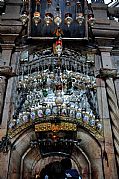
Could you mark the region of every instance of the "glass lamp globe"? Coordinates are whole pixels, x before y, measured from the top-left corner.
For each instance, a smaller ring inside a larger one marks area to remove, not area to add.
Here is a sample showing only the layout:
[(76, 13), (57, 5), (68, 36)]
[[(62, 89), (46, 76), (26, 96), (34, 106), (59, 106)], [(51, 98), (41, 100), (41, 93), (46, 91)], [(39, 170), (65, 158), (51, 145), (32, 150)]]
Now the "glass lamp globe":
[(45, 13), (45, 18), (44, 19), (45, 21), (47, 26), (51, 24), (52, 24), (53, 20), (53, 15), (50, 13)]
[(27, 12), (24, 12), (24, 13), (20, 15), (20, 19), (23, 25), (26, 25), (24, 24), (28, 21), (28, 17)]
[(89, 14), (88, 18), (88, 22), (91, 27), (93, 27), (95, 25), (96, 19), (95, 19), (93, 14)]
[(102, 124), (100, 123), (97, 124), (97, 129), (100, 130), (102, 130)]
[(47, 2), (50, 6), (52, 4), (52, 0), (47, 0)]
[(77, 13), (76, 19), (79, 25), (83, 25), (82, 24), (84, 20), (84, 17), (82, 13)]
[(54, 14), (54, 22), (58, 27), (60, 25), (62, 21), (61, 16), (61, 11), (59, 5), (58, 3)]
[(40, 13), (36, 11), (34, 14), (33, 19), (36, 26), (37, 26), (40, 21), (41, 21)]
[(55, 102), (57, 106), (61, 106), (63, 104), (64, 100), (62, 96), (60, 91), (56, 93), (56, 95)]
[(60, 16), (56, 15), (55, 17), (54, 15), (54, 23), (58, 26), (61, 24), (62, 20)]
[(56, 53), (58, 56), (59, 58), (62, 52), (62, 40), (60, 39), (56, 41), (55, 49)]
[(73, 20), (72, 15), (71, 13), (66, 13), (65, 15), (65, 19), (64, 20), (66, 25), (67, 23), (68, 28), (70, 26)]
[(55, 100), (55, 102), (57, 106), (61, 106), (62, 105), (64, 100), (63, 99), (61, 96), (57, 96)]

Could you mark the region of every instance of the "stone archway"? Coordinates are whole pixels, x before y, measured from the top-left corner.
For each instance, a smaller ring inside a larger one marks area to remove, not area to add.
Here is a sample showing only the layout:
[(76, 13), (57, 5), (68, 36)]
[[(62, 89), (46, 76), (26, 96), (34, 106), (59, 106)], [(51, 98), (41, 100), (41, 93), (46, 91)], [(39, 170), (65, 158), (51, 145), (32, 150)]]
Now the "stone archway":
[[(44, 166), (52, 161), (59, 160), (66, 156), (57, 155), (53, 156), (41, 157), (40, 152), (38, 147), (31, 148), (30, 145), (30, 141), (34, 139), (35, 138), (35, 134), (33, 130), (31, 129), (29, 130), (28, 130), (20, 136), (14, 141), (15, 150), (11, 152), (9, 162), (9, 166), (8, 179), (25, 179), (29, 178), (34, 175), (34, 174), (37, 170), (39, 173)], [(73, 150), (71, 157), (73, 165), (73, 167), (78, 169), (82, 174), (83, 179), (102, 179), (104, 178), (103, 173), (101, 148), (100, 146), (94, 137), (83, 129), (79, 129), (78, 135), (82, 140), (79, 147), (75, 147)]]
[[(38, 149), (34, 149), (26, 152), (26, 156), (24, 157), (22, 157), (22, 168), (23, 174), (21, 178), (28, 178), (31, 174), (32, 172), (32, 176), (35, 176), (35, 174), (40, 174), (41, 170), (48, 164), (55, 161), (60, 161), (67, 156), (59, 154), (52, 155), (41, 157), (37, 152)], [(72, 166), (72, 168), (74, 168), (78, 170), (82, 175), (84, 179), (89, 179), (91, 178), (90, 173), (91, 173), (90, 162), (87, 157), (84, 153), (80, 148), (75, 148), (71, 156)], [(31, 159), (33, 158), (34, 154), (36, 154), (35, 157), (36, 155), (35, 161)]]

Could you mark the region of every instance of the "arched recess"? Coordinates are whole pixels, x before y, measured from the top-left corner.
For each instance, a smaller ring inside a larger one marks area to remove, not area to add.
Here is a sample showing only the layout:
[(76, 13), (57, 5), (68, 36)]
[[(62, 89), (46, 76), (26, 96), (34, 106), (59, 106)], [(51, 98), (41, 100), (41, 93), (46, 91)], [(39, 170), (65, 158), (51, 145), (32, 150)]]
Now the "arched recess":
[[(33, 130), (34, 129), (30, 129), (16, 139), (15, 143), (14, 141), (15, 150), (11, 151), (9, 166), (8, 179), (25, 179), (30, 178), (34, 173), (34, 171), (39, 171), (38, 166), (39, 164), (43, 165), (40, 169), (40, 170), (48, 163), (52, 160), (57, 160), (55, 159), (61, 160), (61, 158), (66, 156), (50, 156), (48, 161), (48, 158), (42, 158), (40, 154), (40, 151), (38, 147), (31, 148), (30, 145), (30, 141), (35, 139), (35, 134)], [(76, 136), (82, 140), (79, 147), (75, 147), (73, 150), (71, 157), (72, 161), (74, 162), (74, 166), (80, 170), (82, 174), (83, 178), (102, 179), (104, 178), (103, 175), (102, 159), (101, 148), (99, 144), (95, 138), (90, 134), (83, 129), (79, 128), (78, 135), (79, 136)]]
[(9, 163), (8, 170), (8, 177), (6, 178), (11, 179), (19, 179), (20, 177), (21, 161), (22, 157), (27, 150), (30, 146), (30, 141), (35, 139), (35, 133), (32, 129), (28, 129), (28, 130), (23, 133), (23, 134), (18, 136), (13, 143), (15, 149), (10, 151)]
[[(23, 171), (24, 172), (20, 175), (22, 176), (21, 179), (23, 178), (27, 178), (31, 176), (31, 172), (33, 177), (36, 173), (38, 174), (45, 166), (46, 165), (50, 163), (58, 160), (59, 161), (66, 156), (65, 154), (63, 155), (60, 154), (50, 155), (42, 157), (37, 153), (38, 149), (35, 148), (27, 151), (26, 150), (25, 156), (26, 154), (25, 158), (23, 155), (22, 160), (22, 167), (21, 171)], [(76, 168), (79, 172), (79, 169), (81, 174), (82, 172), (83, 178), (91, 178), (90, 175), (90, 162), (84, 152), (79, 148), (75, 147), (71, 156), (73, 167), (74, 168)], [(34, 153), (35, 155), (36, 158), (34, 158)]]

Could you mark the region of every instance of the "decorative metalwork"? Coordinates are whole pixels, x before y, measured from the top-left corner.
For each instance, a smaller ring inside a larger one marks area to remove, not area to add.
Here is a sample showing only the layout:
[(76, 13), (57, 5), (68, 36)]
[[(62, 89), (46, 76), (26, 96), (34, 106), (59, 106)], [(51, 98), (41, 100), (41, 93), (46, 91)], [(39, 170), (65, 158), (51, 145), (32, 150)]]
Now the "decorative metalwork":
[[(55, 140), (50, 139), (49, 141), (49, 139), (45, 139), (41, 140), (40, 139), (37, 141), (31, 141), (30, 143), (31, 147), (35, 147), (39, 144), (41, 144), (42, 146), (42, 144), (46, 145), (49, 144), (49, 145), (55, 142), (53, 141)], [(59, 143), (63, 143), (65, 145), (69, 145), (67, 144), (72, 145), (73, 144), (78, 146), (79, 144), (80, 146), (81, 139), (75, 140), (71, 139), (67, 140), (69, 139), (60, 139), (56, 141)]]
[(47, 155), (48, 153), (52, 154), (53, 153), (58, 153), (63, 154), (61, 153), (65, 154), (64, 153), (68, 155), (70, 155), (74, 147), (75, 146), (79, 146), (81, 141), (81, 139), (76, 140), (72, 139), (69, 139), (57, 138), (57, 136), (52, 136), (55, 138), (53, 139), (50, 138), (46, 139), (40, 139), (37, 141), (31, 141), (30, 143), (31, 147), (39, 147), (41, 152), (41, 155)]
[(27, 0), (23, 0), (23, 5), (21, 10), (20, 19), (23, 25), (24, 25), (28, 22), (29, 18), (28, 5), (28, 1)]
[(51, 131), (56, 132), (62, 130), (60, 131), (65, 131), (63, 130), (68, 131), (77, 131), (77, 127), (76, 124), (70, 123), (62, 122), (58, 124), (56, 123), (52, 124), (54, 123), (44, 123), (36, 124), (35, 126), (35, 130), (36, 132), (47, 131)]
[(27, 51), (24, 52), (26, 55), (21, 54), (21, 65), (20, 63), (18, 82), (16, 95), (14, 100), (15, 102), (15, 109), (13, 117), (12, 116), (8, 125), (9, 131), (9, 135), (13, 136), (20, 132), (29, 126), (41, 122), (45, 123), (49, 122), (56, 123), (57, 118), (60, 122), (63, 121), (68, 122), (70, 127), (72, 120), (75, 124), (79, 124), (93, 131), (93, 133), (101, 133), (102, 129), (102, 124), (99, 118), (98, 114), (98, 110), (96, 98), (96, 83), (95, 78), (93, 72), (93, 61), (89, 57), (83, 56), (78, 52), (68, 50), (64, 48), (60, 59), (54, 55), (50, 49), (45, 49), (45, 50), (34, 53), (30, 55)]
[(8, 136), (2, 137), (2, 140), (0, 142), (0, 152), (2, 152), (6, 153), (10, 150), (8, 149), (11, 149), (11, 143)]

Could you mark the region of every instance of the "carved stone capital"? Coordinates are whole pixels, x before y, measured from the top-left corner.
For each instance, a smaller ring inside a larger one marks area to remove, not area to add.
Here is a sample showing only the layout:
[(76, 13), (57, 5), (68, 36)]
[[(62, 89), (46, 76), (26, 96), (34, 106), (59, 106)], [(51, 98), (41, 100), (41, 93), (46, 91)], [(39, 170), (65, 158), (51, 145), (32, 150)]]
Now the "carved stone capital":
[(12, 67), (8, 66), (0, 66), (0, 76), (6, 76), (4, 77), (9, 78), (16, 75), (16, 74), (12, 72)]
[(10, 44), (1, 44), (2, 50), (12, 50), (15, 45), (14, 43)]
[(114, 47), (110, 47), (100, 46), (98, 47), (101, 53), (102, 52), (111, 52), (113, 48)]
[(100, 74), (99, 75), (103, 78), (116, 78), (117, 76), (117, 69), (111, 69), (101, 68), (100, 70)]

